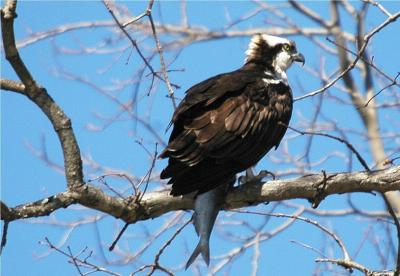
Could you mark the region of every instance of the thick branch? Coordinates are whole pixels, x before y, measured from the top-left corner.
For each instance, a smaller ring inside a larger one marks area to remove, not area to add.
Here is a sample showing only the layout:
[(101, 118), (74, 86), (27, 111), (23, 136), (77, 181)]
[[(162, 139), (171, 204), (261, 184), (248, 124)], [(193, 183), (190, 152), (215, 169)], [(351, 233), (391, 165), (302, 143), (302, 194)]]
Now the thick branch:
[[(308, 199), (312, 200), (321, 193), (321, 183), (324, 187), (322, 194), (326, 196), (337, 194), (356, 192), (370, 192), (374, 191), (383, 192), (400, 190), (400, 165), (392, 168), (369, 173), (365, 172), (326, 174), (325, 181), (323, 174), (317, 175), (309, 175), (294, 179), (269, 181), (264, 183), (246, 183), (232, 190), (228, 195), (226, 200), (225, 209), (241, 208), (271, 201), (279, 201), (298, 198)], [(123, 199), (107, 195), (99, 189), (88, 184), (79, 188), (74, 192), (66, 192), (32, 203), (18, 206), (14, 208), (2, 208), (2, 219), (9, 221), (19, 219), (48, 215), (55, 210), (72, 204), (79, 203), (87, 207), (101, 211), (130, 223), (155, 218), (171, 211), (193, 209), (193, 196), (174, 197), (169, 194), (169, 190), (148, 193), (131, 198)]]
[[(8, 60), (22, 83), (20, 84), (16, 82), (2, 80), (1, 86), (25, 95), (41, 109), (50, 120), (57, 134), (61, 144), (64, 156), (65, 172), (69, 187), (79, 186), (83, 184), (83, 179), (82, 164), (79, 147), (73, 132), (70, 119), (65, 115), (62, 109), (58, 106), (45, 89), (39, 86), (34, 79), (21, 58), (15, 44), (14, 23), (16, 5), (16, 1), (9, 0), (1, 11), (1, 23), (2, 37), (6, 59)], [(24, 88), (22, 91), (22, 85), (23, 84)]]
[(11, 91), (23, 94), (25, 94), (25, 88), (24, 84), (12, 80), (4, 79), (0, 79), (0, 89), (4, 90)]

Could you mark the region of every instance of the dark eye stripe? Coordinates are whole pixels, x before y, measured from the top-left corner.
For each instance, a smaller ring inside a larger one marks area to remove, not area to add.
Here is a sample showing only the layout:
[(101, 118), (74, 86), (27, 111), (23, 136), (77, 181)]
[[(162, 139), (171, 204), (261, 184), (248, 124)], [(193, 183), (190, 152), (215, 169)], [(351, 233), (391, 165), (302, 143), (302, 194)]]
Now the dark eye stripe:
[(292, 46), (288, 44), (283, 44), (283, 47), (281, 47), (285, 50), (289, 50), (287, 51), (292, 50)]

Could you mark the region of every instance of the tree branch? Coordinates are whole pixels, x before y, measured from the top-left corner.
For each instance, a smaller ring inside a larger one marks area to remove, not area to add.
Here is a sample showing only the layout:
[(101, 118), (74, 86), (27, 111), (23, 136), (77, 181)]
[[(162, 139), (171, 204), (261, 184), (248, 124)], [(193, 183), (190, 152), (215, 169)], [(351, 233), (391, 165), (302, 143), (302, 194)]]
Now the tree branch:
[[(190, 38), (189, 43), (201, 42), (206, 40), (239, 37), (247, 37), (257, 33), (266, 33), (279, 36), (292, 36), (302, 34), (313, 36), (325, 36), (333, 34), (330, 31), (323, 28), (303, 28), (300, 30), (296, 30), (288, 28), (273, 27), (263, 28), (250, 28), (245, 30), (235, 29), (227, 31), (211, 30), (204, 26), (191, 26), (189, 29), (186, 25), (174, 24), (165, 24), (158, 22), (154, 22), (155, 26), (159, 34), (168, 35), (175, 35)], [(79, 22), (62, 25), (49, 30), (35, 33), (17, 42), (17, 47), (20, 49), (41, 41), (69, 32), (83, 29), (102, 28), (115, 26), (115, 21), (96, 21), (92, 22)], [(136, 17), (123, 24), (122, 27), (127, 27), (128, 25), (135, 30), (142, 30), (143, 32), (147, 32), (151, 26), (147, 23), (136, 22), (138, 20), (146, 15), (141, 13), (140, 18)], [(346, 39), (350, 41), (355, 41), (354, 36), (347, 32), (342, 33)]]
[(24, 84), (12, 80), (4, 79), (0, 79), (0, 89), (5, 90), (11, 91), (23, 94), (25, 93), (25, 88)]
[[(186, 210), (194, 208), (192, 195), (177, 197), (169, 196), (169, 190), (150, 192), (143, 195), (138, 194), (134, 197), (123, 199), (106, 195), (99, 189), (89, 184), (87, 184), (72, 192), (66, 192), (34, 202), (11, 208), (2, 208), (1, 219), (7, 221), (48, 215), (59, 208), (64, 208), (72, 204), (79, 203), (89, 208), (98, 210), (129, 223), (155, 218), (171, 211)], [(294, 179), (269, 181), (262, 183), (249, 182), (233, 189), (227, 196), (224, 209), (235, 209), (259, 204), (272, 201), (279, 201), (298, 198), (313, 200), (321, 192), (319, 186), (324, 180), (324, 175), (309, 175)], [(325, 196), (356, 192), (370, 192), (374, 191), (381, 192), (400, 190), (400, 165), (389, 169), (370, 172), (341, 173), (327, 174), (323, 192)]]
[(295, 9), (306, 16), (310, 19), (317, 23), (326, 29), (330, 29), (330, 23), (322, 18), (316, 13), (312, 10), (308, 8), (302, 4), (297, 2), (293, 0), (289, 0), (289, 2), (294, 9)]
[[(73, 131), (70, 119), (64, 113), (62, 109), (58, 106), (45, 89), (39, 86), (34, 79), (22, 60), (16, 47), (14, 31), (14, 19), (16, 16), (15, 10), (17, 4), (15, 0), (8, 0), (5, 6), (1, 11), (2, 33), (2, 37), (6, 59), (8, 60), (11, 65), (24, 86), (24, 90), (22, 90), (22, 85), (15, 82), (10, 82), (7, 84), (14, 84), (16, 89), (10, 89), (26, 96), (40, 108), (50, 120), (57, 134), (61, 144), (64, 157), (65, 173), (69, 189), (83, 184), (82, 160), (81, 160), (79, 147)], [(2, 87), (8, 82), (2, 81)]]
[(321, 88), (296, 98), (295, 101), (301, 100), (308, 97), (314, 96), (316, 95), (324, 92), (329, 88), (334, 85), (337, 81), (341, 79), (350, 71), (355, 67), (358, 62), (362, 57), (365, 50), (371, 38), (377, 33), (390, 24), (397, 20), (400, 16), (400, 12), (399, 12), (387, 18), (387, 19), (374, 29), (364, 36), (362, 43), (363, 41), (363, 43), (359, 50), (355, 59), (349, 64), (345, 70), (344, 70), (334, 79)]

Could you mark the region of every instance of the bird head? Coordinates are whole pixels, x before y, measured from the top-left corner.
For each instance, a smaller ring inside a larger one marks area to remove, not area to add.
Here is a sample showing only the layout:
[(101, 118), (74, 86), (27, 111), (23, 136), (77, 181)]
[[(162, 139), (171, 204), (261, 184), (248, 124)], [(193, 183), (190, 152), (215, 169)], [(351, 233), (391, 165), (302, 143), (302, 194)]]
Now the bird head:
[(285, 38), (264, 34), (257, 34), (252, 37), (248, 49), (246, 52), (246, 63), (253, 62), (265, 64), (267, 67), (272, 68), (277, 72), (284, 72), (291, 66), (293, 62), (300, 62), (304, 65), (305, 60), (303, 55), (297, 51), (295, 42), (291, 40)]

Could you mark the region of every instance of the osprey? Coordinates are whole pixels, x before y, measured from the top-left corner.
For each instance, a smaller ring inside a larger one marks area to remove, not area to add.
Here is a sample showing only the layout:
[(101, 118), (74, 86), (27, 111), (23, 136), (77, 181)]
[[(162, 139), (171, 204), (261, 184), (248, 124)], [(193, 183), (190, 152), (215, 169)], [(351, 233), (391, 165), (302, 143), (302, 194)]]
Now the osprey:
[(246, 53), (245, 64), (238, 70), (212, 77), (190, 88), (176, 110), (172, 118), (173, 129), (167, 146), (159, 157), (169, 158), (168, 165), (159, 176), (163, 179), (169, 179), (172, 189), (171, 194), (177, 196), (195, 192), (195, 205), (194, 222), (200, 241), (187, 264), (187, 268), (201, 252), (208, 265), (209, 261), (209, 248), (208, 243), (213, 225), (224, 200), (227, 189), (236, 180), (236, 174), (253, 166), (273, 147), (277, 148), (287, 129), (292, 112), (293, 97), (285, 72), (294, 61), (304, 63), (304, 56), (297, 52), (295, 42), (284, 38), (263, 34), (256, 34), (252, 38)]

